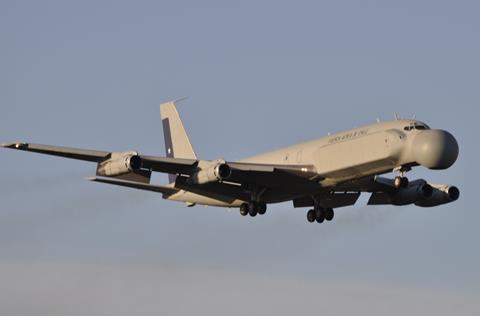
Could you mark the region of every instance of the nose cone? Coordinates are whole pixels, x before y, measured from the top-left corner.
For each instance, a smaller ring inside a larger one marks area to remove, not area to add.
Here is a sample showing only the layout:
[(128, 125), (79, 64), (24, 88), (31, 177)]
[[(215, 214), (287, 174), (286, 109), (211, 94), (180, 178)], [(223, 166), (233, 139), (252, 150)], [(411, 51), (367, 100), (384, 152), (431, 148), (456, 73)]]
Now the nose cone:
[(413, 144), (413, 152), (417, 163), (430, 169), (447, 169), (455, 162), (458, 156), (459, 150), (458, 144), (455, 138), (449, 132), (442, 130), (425, 130), (418, 133), (415, 137)]

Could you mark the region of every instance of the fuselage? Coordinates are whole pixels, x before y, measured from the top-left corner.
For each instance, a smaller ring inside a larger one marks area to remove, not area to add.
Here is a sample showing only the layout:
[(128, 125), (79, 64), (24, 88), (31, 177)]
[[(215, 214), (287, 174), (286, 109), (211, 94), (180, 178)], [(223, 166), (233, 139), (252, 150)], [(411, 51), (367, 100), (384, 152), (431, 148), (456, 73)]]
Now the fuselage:
[[(314, 167), (313, 171), (321, 177), (321, 183), (323, 187), (330, 188), (347, 181), (373, 176), (390, 172), (395, 169), (408, 168), (420, 165), (432, 169), (446, 169), (454, 163), (458, 155), (458, 145), (454, 137), (448, 132), (443, 130), (431, 129), (424, 123), (416, 120), (394, 120), (396, 121), (381, 122), (333, 134), (320, 138), (243, 159), (239, 162), (287, 165), (310, 165)], [(207, 205), (234, 207), (238, 206), (245, 201), (237, 200), (227, 203), (219, 201), (189, 192), (182, 191), (170, 197), (169, 199)]]

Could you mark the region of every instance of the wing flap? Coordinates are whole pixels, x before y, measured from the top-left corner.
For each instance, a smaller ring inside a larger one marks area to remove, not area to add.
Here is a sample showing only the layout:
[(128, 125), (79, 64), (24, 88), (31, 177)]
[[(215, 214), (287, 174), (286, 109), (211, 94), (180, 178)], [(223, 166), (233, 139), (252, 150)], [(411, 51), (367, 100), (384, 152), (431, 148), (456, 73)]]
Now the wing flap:
[(226, 183), (213, 182), (204, 184), (189, 184), (186, 177), (181, 176), (176, 178), (175, 187), (186, 191), (205, 196), (221, 201), (228, 203), (232, 202), (236, 199), (244, 200), (248, 200), (249, 196), (240, 186)]
[(88, 178), (89, 181), (97, 182), (116, 185), (121, 186), (138, 189), (161, 193), (165, 196), (168, 196), (176, 193), (180, 190), (172, 187), (156, 185), (149, 184), (131, 181), (111, 179), (111, 178), (94, 177), (92, 178)]
[(194, 159), (172, 158), (167, 157), (147, 156), (140, 156), (142, 163), (142, 168), (148, 169), (153, 171), (174, 174), (186, 174), (190, 175), (197, 169), (198, 161)]
[(317, 174), (313, 166), (307, 165), (286, 165), (264, 164), (227, 162), (231, 169), (231, 175), (227, 181), (236, 183), (260, 185), (272, 189), (280, 189), (291, 193), (302, 192), (314, 192), (323, 188), (318, 182), (316, 178)]
[[(321, 197), (319, 202), (322, 207), (329, 208), (338, 208), (347, 206), (354, 205), (360, 196), (359, 192), (355, 193), (351, 192), (352, 193), (337, 193), (335, 192)], [(294, 199), (293, 202), (295, 208), (301, 207), (305, 207), (314, 206), (314, 200), (310, 197), (301, 197), (303, 198)]]

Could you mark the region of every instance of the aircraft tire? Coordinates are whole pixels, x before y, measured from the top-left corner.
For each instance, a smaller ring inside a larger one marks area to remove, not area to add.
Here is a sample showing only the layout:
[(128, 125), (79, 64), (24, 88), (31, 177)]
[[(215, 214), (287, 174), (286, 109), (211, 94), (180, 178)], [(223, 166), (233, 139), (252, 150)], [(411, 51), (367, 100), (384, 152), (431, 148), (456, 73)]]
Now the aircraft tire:
[(314, 210), (312, 209), (310, 209), (307, 213), (307, 220), (308, 222), (313, 223), (316, 219), (316, 214)]
[(325, 209), (321, 208), (319, 208), (315, 211), (316, 217), (316, 219), (315, 219), (317, 223), (323, 223), (325, 219)]
[(408, 178), (399, 176), (396, 176), (394, 180), (394, 187), (398, 189), (403, 188), (407, 188), (409, 184), (409, 182)]
[(259, 203), (258, 206), (258, 214), (260, 215), (264, 215), (266, 213), (267, 207), (266, 203)]
[(325, 213), (325, 218), (328, 222), (329, 221), (333, 220), (334, 216), (334, 210), (331, 208), (327, 208), (324, 213)]
[(394, 183), (394, 187), (398, 189), (401, 188), (402, 184), (402, 177), (398, 176), (396, 178), (395, 176)]
[(248, 214), (249, 214), (249, 208), (247, 203), (243, 203), (242, 205), (241, 203), (240, 210), (240, 215), (245, 216)]

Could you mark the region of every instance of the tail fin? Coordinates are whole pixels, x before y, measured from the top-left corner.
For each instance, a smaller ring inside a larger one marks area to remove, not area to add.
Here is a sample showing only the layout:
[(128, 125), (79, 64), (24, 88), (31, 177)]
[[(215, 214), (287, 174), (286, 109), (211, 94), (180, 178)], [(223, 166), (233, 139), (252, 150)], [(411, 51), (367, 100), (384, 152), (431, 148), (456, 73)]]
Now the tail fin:
[[(160, 112), (163, 128), (166, 156), (172, 158), (184, 158), (195, 159), (197, 158), (176, 108), (175, 101), (160, 104)], [(169, 174), (169, 181), (174, 182), (176, 177), (177, 176)]]

